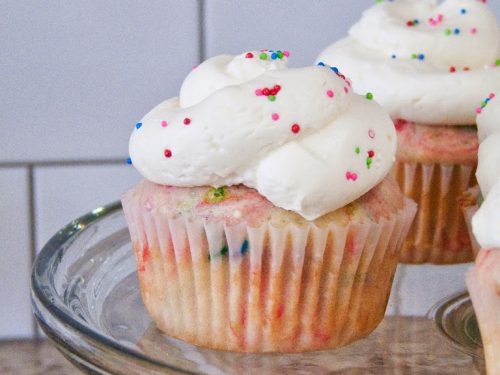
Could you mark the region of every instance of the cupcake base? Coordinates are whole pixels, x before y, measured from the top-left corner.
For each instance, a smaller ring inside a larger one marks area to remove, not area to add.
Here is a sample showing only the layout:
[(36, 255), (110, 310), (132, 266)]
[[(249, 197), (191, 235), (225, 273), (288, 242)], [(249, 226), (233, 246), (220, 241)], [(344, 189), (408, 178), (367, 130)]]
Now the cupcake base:
[(138, 267), (138, 274), (143, 300), (148, 311), (160, 329), (169, 335), (194, 344), (216, 349), (251, 352), (296, 352), (340, 347), (369, 334), (383, 318), (398, 258), (398, 251), (414, 217), (416, 206), (409, 199), (392, 219), (382, 219), (377, 223), (367, 220), (344, 225), (330, 224), (326, 226), (288, 224), (280, 228), (269, 224), (253, 227), (241, 224), (231, 226), (199, 220), (167, 217), (161, 210), (148, 211), (132, 200), (123, 204), (128, 222), (133, 224), (132, 239)]

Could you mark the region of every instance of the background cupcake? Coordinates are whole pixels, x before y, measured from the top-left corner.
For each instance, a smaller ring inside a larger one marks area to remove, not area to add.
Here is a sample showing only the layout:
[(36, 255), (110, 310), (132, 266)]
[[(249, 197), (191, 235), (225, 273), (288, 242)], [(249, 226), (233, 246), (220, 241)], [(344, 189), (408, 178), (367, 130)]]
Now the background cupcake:
[(383, 317), (398, 256), (398, 248), (407, 232), (415, 210), (414, 204), (404, 199), (397, 185), (386, 176), (393, 163), (396, 146), (395, 131), (389, 118), (377, 104), (353, 93), (347, 80), (326, 66), (286, 70), (287, 51), (250, 51), (238, 56), (221, 55), (207, 60), (190, 73), (183, 83), (179, 96), (157, 106), (138, 123), (130, 141), (131, 163), (148, 179), (124, 195), (123, 203), (136, 255), (143, 302), (161, 330), (177, 338), (212, 348), (240, 351), (299, 351), (338, 347), (370, 333)]
[(476, 107), (484, 98), (484, 92), (492, 92), (500, 86), (500, 75), (497, 67), (500, 63), (500, 38), (496, 19), (485, 3), (473, 0), (447, 0), (438, 5), (437, 1), (401, 0), (392, 2), (381, 2), (364, 12), (362, 19), (350, 29), (350, 36), (334, 44), (321, 53), (318, 60), (336, 66), (353, 79), (353, 89), (362, 94), (370, 93), (390, 114), (394, 121), (398, 135), (398, 148), (397, 161), (393, 172), (404, 193), (420, 205), (416, 220), (402, 249), (401, 261), (408, 263), (456, 263), (470, 261), (473, 257), (465, 222), (456, 199), (467, 189), (476, 184), (474, 176), (478, 144), (475, 126)]

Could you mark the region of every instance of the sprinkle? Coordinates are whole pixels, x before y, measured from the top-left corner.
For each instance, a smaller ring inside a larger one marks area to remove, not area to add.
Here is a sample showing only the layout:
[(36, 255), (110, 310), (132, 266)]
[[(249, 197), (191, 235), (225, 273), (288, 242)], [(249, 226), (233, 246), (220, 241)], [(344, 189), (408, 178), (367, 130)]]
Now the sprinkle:
[(266, 88), (262, 89), (262, 94), (265, 96), (269, 96), (270, 94), (270, 90), (269, 88)]
[(223, 246), (219, 252), (214, 254), (213, 257), (209, 252), (208, 256), (208, 260), (210, 261), (215, 258), (221, 256), (226, 256), (228, 253), (228, 249), (229, 251), (227, 244)]
[(451, 35), (452, 32), (451, 29), (447, 28), (446, 30), (445, 28), (444, 34), (448, 36)]
[(339, 69), (336, 67), (331, 67), (331, 70), (335, 73), (339, 73)]
[(132, 160), (129, 156), (129, 158), (127, 158), (126, 163), (130, 165), (132, 165)]
[(347, 94), (349, 91), (349, 89), (346, 85), (344, 88), (344, 92)]
[(391, 57), (392, 59), (396, 59), (396, 55), (394, 54), (392, 54)]
[(355, 148), (355, 153), (358, 154), (360, 153), (360, 147), (359, 146)]
[(165, 149), (164, 151), (164, 155), (166, 158), (170, 158), (172, 155), (172, 151), (169, 149)]
[(459, 28), (455, 28), (454, 30), (454, 34), (458, 35), (460, 33), (460, 29)]
[(271, 59), (274, 60), (278, 58), (278, 54), (274, 52), (271, 54)]
[(373, 150), (369, 150), (368, 153), (368, 157), (373, 158), (375, 154)]
[(249, 246), (249, 242), (246, 238), (242, 243), (240, 250), (240, 252), (243, 256), (244, 255), (248, 252)]
[(227, 191), (227, 188), (223, 186), (224, 187), (215, 188), (213, 187), (209, 189), (205, 195), (204, 200), (206, 203), (213, 204), (219, 203), (225, 200)]
[(366, 99), (371, 100), (374, 98), (373, 94), (371, 92), (367, 92), (369, 93), (365, 93), (367, 94), (365, 95)]
[(334, 92), (332, 90), (328, 90), (327, 89), (326, 94), (328, 97), (333, 98), (334, 96)]
[(463, 69), (464, 71), (468, 71), (471, 69), (468, 67), (464, 67)]
[(277, 57), (280, 59), (282, 59), (284, 55), (282, 51), (278, 51), (277, 53)]
[(138, 122), (140, 123), (138, 123), (135, 125), (136, 129), (140, 129), (142, 127), (142, 123)]
[(356, 181), (358, 177), (356, 173), (354, 172), (347, 171), (345, 175), (346, 178), (349, 182), (349, 180)]
[(275, 121), (279, 120), (279, 114), (277, 113), (273, 113), (271, 117), (273, 121)]
[(249, 52), (247, 54), (246, 52), (245, 58), (253, 58), (254, 57), (253, 53)]
[(191, 119), (187, 118), (184, 118), (183, 123), (185, 125), (189, 125), (191, 123)]
[(324, 67), (326, 65), (322, 62), (318, 62), (317, 65), (318, 66)]
[(474, 27), (470, 29), (470, 33), (472, 34), (476, 34), (477, 33), (477, 29), (478, 28)]
[(161, 124), (162, 127), (167, 127), (168, 123), (167, 125), (167, 121), (162, 121)]
[(262, 96), (263, 94), (263, 93), (261, 89), (256, 89), (255, 91), (255, 95), (258, 96)]
[(419, 54), (418, 57), (418, 59), (422, 61), (423, 60), (425, 59), (425, 55), (423, 54)]
[(370, 129), (368, 132), (369, 137), (373, 139), (374, 137), (375, 139), (375, 133), (373, 129)]
[(299, 133), (300, 131), (300, 125), (298, 124), (293, 124), (291, 127), (291, 131), (295, 134)]
[(279, 92), (281, 90), (281, 86), (277, 84), (278, 85), (275, 85), (273, 89), (277, 91), (275, 92)]
[(371, 165), (373, 161), (374, 160), (370, 157), (367, 157), (366, 159), (366, 163), (367, 169), (370, 169)]
[(274, 102), (276, 100), (276, 96), (274, 95), (269, 95), (268, 98), (269, 101)]
[(466, 14), (467, 12), (468, 11), (464, 8), (463, 7), (460, 11), (461, 14)]
[(262, 52), (259, 56), (261, 60), (266, 60), (268, 56), (267, 55), (265, 52)]
[(495, 66), (500, 66), (500, 58), (495, 61)]
[(284, 52), (283, 50), (283, 55), (287, 57), (289, 57), (290, 53), (289, 51), (285, 50)]
[(456, 68), (452, 66), (449, 68), (449, 72), (453, 73), (456, 72)]

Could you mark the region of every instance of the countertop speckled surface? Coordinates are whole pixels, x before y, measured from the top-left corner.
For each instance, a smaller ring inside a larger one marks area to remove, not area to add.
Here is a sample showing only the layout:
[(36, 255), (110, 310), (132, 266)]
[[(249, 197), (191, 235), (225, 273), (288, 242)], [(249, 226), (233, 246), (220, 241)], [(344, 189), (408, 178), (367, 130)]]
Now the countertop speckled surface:
[[(358, 375), (364, 374), (403, 374), (422, 375), (426, 374), (441, 375), (445, 374), (456, 375), (482, 374), (478, 370), (470, 357), (449, 346), (437, 333), (433, 326), (433, 322), (423, 318), (401, 317), (386, 317), (379, 327), (367, 338), (341, 349), (332, 352), (332, 360), (338, 364), (338, 369), (327, 374)], [(79, 370), (74, 367), (57, 351), (51, 342), (47, 341), (36, 342), (30, 341), (8, 341), (0, 343), (0, 375), (29, 375), (34, 374), (53, 375), (58, 374), (65, 375), (82, 374)]]

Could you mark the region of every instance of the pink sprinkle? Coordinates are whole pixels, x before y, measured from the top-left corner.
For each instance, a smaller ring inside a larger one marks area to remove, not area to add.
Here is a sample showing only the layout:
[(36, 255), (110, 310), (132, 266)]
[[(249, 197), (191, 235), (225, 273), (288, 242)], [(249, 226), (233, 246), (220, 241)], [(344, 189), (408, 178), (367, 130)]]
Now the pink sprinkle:
[(198, 66), (199, 65), (194, 65), (192, 68), (192, 70), (195, 70)]
[(327, 96), (331, 98), (335, 97), (334, 96), (334, 92), (332, 90), (328, 90), (326, 93)]
[(283, 55), (287, 57), (289, 57), (290, 54), (289, 51), (285, 50), (284, 52), (283, 50)]
[(373, 129), (370, 129), (368, 132), (369, 137), (373, 139), (374, 137), (375, 139), (375, 133)]
[(256, 89), (255, 91), (255, 95), (258, 96), (262, 96), (263, 94), (261, 89)]
[(432, 18), (429, 19), (429, 23), (431, 26), (435, 26), (437, 25), (437, 21)]
[(277, 121), (279, 118), (279, 114), (275, 113), (273, 113), (271, 117), (272, 117), (272, 120)]
[(488, 95), (489, 99), (493, 99), (495, 96), (495, 94), (493, 93), (491, 93)]
[(441, 22), (442, 22), (444, 17), (443, 14), (438, 14), (438, 21)]
[(356, 173), (354, 172), (347, 171), (345, 175), (347, 180), (350, 181), (348, 180), (356, 181), (358, 177)]
[(482, 112), (482, 108), (481, 107), (477, 107), (476, 109), (476, 113), (479, 114)]
[(476, 34), (477, 33), (477, 29), (478, 28), (474, 27), (470, 29), (470, 33), (472, 34)]
[(167, 127), (167, 125), (168, 125), (166, 121), (162, 121), (161, 124), (162, 127)]
[(344, 92), (347, 94), (349, 91), (348, 87), (346, 87), (348, 86), (344, 87)]

